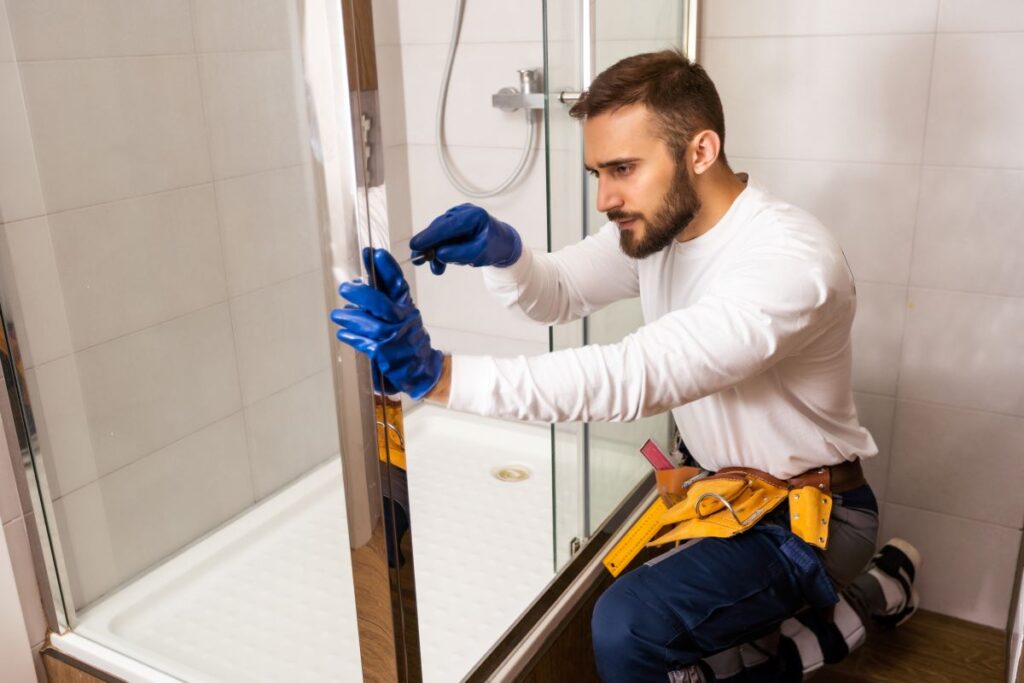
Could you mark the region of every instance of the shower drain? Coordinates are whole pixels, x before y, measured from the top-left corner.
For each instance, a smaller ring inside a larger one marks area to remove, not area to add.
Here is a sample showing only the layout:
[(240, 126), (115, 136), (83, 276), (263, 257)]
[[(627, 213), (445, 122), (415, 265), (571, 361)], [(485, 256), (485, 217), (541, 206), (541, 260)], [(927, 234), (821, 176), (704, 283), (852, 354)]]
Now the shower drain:
[(517, 465), (511, 465), (494, 468), (490, 473), (500, 481), (513, 483), (517, 482), (524, 481), (530, 477), (532, 473), (528, 468)]

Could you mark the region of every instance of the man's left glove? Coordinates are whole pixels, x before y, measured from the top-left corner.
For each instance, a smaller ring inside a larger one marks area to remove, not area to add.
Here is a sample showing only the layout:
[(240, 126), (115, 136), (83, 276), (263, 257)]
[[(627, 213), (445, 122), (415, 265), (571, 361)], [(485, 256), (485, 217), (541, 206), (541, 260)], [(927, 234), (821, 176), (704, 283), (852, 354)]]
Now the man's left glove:
[[(331, 314), (332, 321), (340, 326), (336, 336), (339, 340), (368, 355), (374, 367), (373, 377), (375, 389), (389, 393), (405, 392), (415, 399), (421, 398), (434, 388), (442, 374), (443, 354), (431, 347), (429, 336), (423, 327), (421, 315), (411, 298), (409, 288), (399, 265), (385, 249), (363, 249), (363, 259), (368, 273), (375, 270), (379, 290), (358, 281), (341, 283), (339, 294), (350, 303), (343, 309), (334, 309)], [(380, 388), (378, 370), (384, 374), (385, 386)]]

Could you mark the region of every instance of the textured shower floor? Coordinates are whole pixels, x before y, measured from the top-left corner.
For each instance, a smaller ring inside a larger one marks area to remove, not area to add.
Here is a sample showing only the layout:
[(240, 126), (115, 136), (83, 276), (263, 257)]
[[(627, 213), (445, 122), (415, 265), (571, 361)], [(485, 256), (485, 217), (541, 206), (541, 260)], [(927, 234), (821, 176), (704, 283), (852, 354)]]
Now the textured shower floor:
[[(360, 672), (340, 464), (333, 460), (78, 616), (77, 633), (169, 674), (187, 681), (359, 681)], [(424, 676), (429, 682), (448, 683), (461, 679), (553, 576), (550, 438), (548, 428), (486, 420), (425, 405), (406, 417), (411, 504), (415, 527), (416, 576)], [(493, 478), (491, 469), (507, 465), (526, 466), (533, 476), (515, 484)]]

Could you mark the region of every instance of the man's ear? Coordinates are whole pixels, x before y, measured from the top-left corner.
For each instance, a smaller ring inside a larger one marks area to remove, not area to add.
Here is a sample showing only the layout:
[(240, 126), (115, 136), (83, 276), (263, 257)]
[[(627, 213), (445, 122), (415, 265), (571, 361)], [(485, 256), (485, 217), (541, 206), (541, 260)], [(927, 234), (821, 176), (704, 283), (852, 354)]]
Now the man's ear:
[(710, 169), (717, 160), (721, 149), (721, 141), (717, 133), (708, 129), (699, 132), (689, 144), (694, 174), (699, 175)]

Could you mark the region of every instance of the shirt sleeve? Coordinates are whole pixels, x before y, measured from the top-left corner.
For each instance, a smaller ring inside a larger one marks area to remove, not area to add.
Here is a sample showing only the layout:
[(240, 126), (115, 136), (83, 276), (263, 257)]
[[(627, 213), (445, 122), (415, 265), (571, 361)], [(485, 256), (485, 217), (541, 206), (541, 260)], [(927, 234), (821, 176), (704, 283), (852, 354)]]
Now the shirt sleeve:
[(584, 317), (613, 302), (639, 296), (637, 261), (622, 253), (618, 243), (618, 230), (614, 223), (608, 223), (598, 233), (555, 253), (534, 253), (525, 248), (519, 261), (506, 268), (488, 267), (483, 269), (485, 285), (504, 307), (520, 311), (534, 321), (546, 324), (561, 324)]
[(805, 245), (791, 244), (781, 248), (767, 248), (737, 260), (712, 290), (691, 306), (668, 313), (615, 344), (586, 346), (536, 356), (503, 359), (477, 356), (454, 356), (449, 408), (507, 419), (547, 422), (580, 421), (628, 421), (660, 413), (727, 388), (768, 369), (776, 362), (800, 350), (834, 324), (850, 325), (855, 300), (852, 279), (839, 250), (822, 254)]

